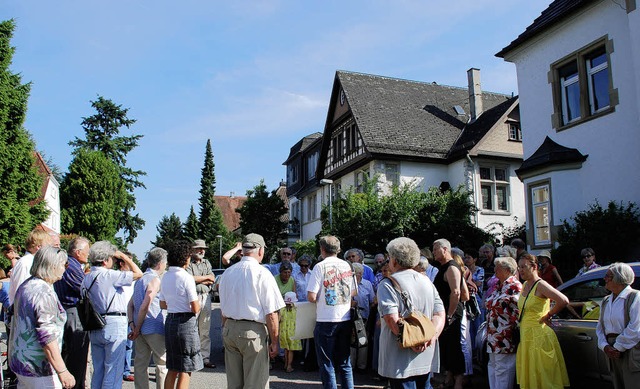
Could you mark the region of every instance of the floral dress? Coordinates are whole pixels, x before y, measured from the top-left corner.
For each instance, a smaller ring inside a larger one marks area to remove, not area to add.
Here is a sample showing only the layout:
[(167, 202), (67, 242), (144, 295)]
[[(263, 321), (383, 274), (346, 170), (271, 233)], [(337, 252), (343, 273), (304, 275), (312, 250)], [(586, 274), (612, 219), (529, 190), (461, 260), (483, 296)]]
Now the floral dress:
[(487, 353), (512, 353), (516, 352), (516, 347), (512, 342), (513, 331), (517, 325), (519, 313), (518, 304), (519, 297), (522, 290), (522, 284), (517, 280), (516, 276), (511, 276), (505, 280), (503, 284), (498, 286), (486, 299), (487, 323)]
[(9, 366), (14, 373), (28, 377), (37, 377), (54, 376), (55, 372), (46, 357), (44, 346), (53, 341), (57, 341), (59, 350), (62, 349), (63, 326), (66, 321), (66, 313), (59, 301), (52, 285), (39, 278), (31, 277), (24, 282), (18, 289), (14, 303), (14, 314), (12, 318), (11, 343), (10, 347), (12, 352), (9, 357)]
[(292, 339), (295, 333), (296, 323), (296, 307), (289, 303), (286, 307), (280, 310), (280, 335), (279, 339), (281, 348), (289, 350), (302, 350), (301, 340)]

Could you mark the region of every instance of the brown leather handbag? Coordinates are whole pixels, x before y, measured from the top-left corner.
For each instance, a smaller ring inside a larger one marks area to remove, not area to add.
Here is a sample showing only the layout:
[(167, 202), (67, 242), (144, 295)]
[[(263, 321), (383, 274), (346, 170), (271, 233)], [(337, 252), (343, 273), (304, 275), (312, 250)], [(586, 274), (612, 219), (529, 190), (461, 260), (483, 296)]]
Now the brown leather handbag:
[(398, 342), (402, 348), (410, 348), (423, 345), (431, 339), (432, 339), (436, 332), (434, 325), (429, 318), (420, 311), (414, 310), (409, 296), (407, 292), (402, 290), (399, 284), (392, 275), (389, 277), (393, 284), (395, 289), (399, 292), (406, 307), (410, 314), (400, 318), (398, 322), (399, 329)]

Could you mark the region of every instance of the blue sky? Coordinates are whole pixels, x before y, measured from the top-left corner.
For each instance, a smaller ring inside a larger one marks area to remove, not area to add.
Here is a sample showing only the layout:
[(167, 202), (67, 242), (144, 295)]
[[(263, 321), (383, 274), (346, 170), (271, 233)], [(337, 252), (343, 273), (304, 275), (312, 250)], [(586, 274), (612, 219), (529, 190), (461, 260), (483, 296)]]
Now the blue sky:
[(198, 212), (198, 190), (206, 140), (211, 139), (214, 156), (217, 195), (243, 194), (264, 179), (269, 189), (274, 189), (285, 176), (284, 162), (291, 146), (305, 135), (323, 130), (336, 69), (465, 87), (467, 68), (480, 67), (483, 90), (517, 94), (515, 66), (493, 56), (527, 27), (551, 1), (500, 0), (450, 1), (232, 1), (67, 1), (3, 0), (0, 19), (15, 18), (17, 25), (12, 43), (17, 49), (11, 70), (21, 73), (24, 82), (32, 82), (26, 126), (42, 150), (66, 172), (71, 159), (69, 141), (85, 135), (80, 125), (82, 118), (94, 114), (89, 102), (101, 95), (129, 108), (129, 117), (138, 120), (131, 130), (122, 131), (122, 135), (143, 134), (139, 147), (129, 155), (129, 167), (145, 171), (146, 190), (137, 190), (138, 211), (147, 224), (130, 249), (141, 257), (151, 247), (159, 219), (174, 212), (184, 221), (192, 204)]

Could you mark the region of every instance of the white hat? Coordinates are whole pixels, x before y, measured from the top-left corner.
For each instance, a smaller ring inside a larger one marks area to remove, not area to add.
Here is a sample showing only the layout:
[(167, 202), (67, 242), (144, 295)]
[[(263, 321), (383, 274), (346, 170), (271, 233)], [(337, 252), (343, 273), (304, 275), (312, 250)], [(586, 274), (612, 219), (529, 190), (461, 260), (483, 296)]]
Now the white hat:
[(284, 302), (287, 304), (292, 304), (298, 301), (297, 297), (295, 292), (289, 291), (291, 292), (286, 292), (284, 296)]

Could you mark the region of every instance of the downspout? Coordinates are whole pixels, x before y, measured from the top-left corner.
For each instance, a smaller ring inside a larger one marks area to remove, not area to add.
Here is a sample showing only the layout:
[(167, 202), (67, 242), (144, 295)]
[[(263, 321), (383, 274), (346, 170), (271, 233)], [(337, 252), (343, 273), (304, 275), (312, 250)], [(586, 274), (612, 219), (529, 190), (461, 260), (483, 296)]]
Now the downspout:
[[(476, 182), (475, 165), (470, 156), (469, 152), (466, 153), (466, 158), (473, 170), (471, 179), (472, 183), (472, 189), (471, 194), (473, 198), (473, 203), (475, 206), (476, 202)], [(477, 213), (480, 211), (477, 211), (476, 214), (474, 222), (476, 227), (478, 227), (478, 220), (479, 218)]]

